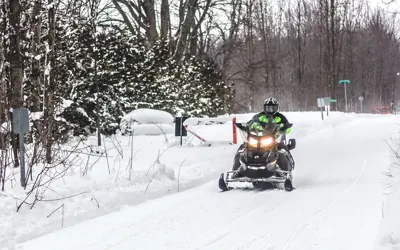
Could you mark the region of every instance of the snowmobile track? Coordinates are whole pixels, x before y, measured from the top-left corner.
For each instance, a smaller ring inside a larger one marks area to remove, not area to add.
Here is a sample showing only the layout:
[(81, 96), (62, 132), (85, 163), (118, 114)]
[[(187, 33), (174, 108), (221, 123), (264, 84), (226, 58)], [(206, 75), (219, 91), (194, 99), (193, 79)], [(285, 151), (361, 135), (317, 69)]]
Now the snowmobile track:
[(322, 216), (329, 210), (333, 207), (344, 197), (345, 197), (352, 188), (358, 182), (365, 170), (368, 164), (367, 160), (365, 160), (359, 172), (359, 174), (354, 180), (340, 195), (333, 199), (333, 201), (325, 208), (319, 211), (312, 216), (308, 222), (304, 223), (303, 224), (300, 229), (291, 236), (282, 250), (284, 250), (288, 249), (297, 238), (305, 229), (313, 224), (313, 222)]

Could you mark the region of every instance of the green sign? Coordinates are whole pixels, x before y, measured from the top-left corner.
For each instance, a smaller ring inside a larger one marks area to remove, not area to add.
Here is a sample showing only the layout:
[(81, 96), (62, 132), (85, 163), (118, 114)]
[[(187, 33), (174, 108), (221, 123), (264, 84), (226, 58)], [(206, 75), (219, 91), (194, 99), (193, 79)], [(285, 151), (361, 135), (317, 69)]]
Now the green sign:
[(350, 80), (339, 80), (339, 84), (350, 84)]
[(338, 101), (335, 99), (331, 99), (330, 102), (335, 103)]

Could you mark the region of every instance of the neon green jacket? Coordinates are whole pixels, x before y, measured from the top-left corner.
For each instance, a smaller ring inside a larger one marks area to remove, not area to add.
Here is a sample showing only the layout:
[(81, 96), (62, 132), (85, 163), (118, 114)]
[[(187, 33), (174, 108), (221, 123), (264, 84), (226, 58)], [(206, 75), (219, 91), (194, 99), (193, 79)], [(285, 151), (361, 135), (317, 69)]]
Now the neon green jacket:
[[(267, 116), (264, 112), (261, 112), (252, 117), (253, 118), (246, 124), (250, 125), (251, 130), (252, 129), (263, 130), (266, 125), (267, 125), (268, 121)], [(289, 124), (289, 122), (286, 117), (282, 114), (278, 112), (273, 115), (273, 123), (279, 124), (283, 127), (284, 125)], [(289, 134), (291, 132), (291, 128), (287, 128), (285, 131), (286, 134)]]

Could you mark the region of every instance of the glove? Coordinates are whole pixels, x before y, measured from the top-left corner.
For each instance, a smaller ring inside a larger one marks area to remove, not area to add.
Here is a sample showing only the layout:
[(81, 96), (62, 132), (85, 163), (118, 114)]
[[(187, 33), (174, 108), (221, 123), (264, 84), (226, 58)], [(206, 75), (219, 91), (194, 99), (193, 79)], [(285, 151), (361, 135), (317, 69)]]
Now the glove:
[(284, 132), (286, 131), (286, 128), (284, 124), (280, 124), (280, 129), (279, 127), (278, 131), (283, 133)]
[(289, 134), (291, 131), (292, 124), (289, 124), (285, 125), (287, 124), (282, 124), (281, 128), (278, 130), (283, 133)]

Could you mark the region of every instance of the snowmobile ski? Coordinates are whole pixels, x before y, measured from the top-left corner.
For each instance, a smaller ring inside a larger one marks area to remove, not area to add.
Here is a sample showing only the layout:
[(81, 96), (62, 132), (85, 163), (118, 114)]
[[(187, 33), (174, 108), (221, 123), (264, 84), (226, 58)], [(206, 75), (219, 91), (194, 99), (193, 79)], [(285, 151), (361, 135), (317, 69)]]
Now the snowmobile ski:
[(294, 190), (294, 188), (292, 184), (292, 181), (290, 179), (286, 179), (284, 183), (284, 187), (286, 191), (290, 192)]
[(224, 192), (229, 190), (226, 183), (225, 184), (224, 176), (223, 172), (220, 176), (219, 183), (219, 188)]

